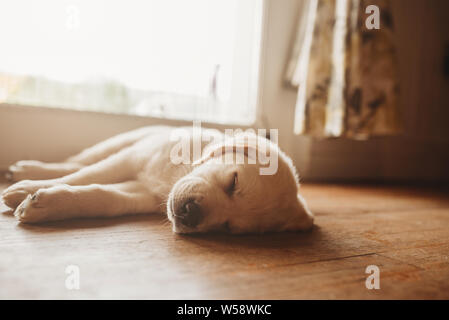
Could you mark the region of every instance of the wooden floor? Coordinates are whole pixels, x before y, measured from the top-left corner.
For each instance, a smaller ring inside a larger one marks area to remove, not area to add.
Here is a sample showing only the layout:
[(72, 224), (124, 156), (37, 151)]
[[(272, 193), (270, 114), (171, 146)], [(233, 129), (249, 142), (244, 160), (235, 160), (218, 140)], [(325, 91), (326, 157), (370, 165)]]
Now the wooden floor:
[[(224, 235), (182, 236), (173, 234), (163, 218), (155, 215), (137, 216), (107, 220), (79, 220), (35, 226), (18, 224), (11, 215), (0, 214), (0, 298), (27, 299), (128, 298), (145, 299), (334, 299), (369, 299), (414, 298), (437, 299), (449, 299), (449, 193), (439, 190), (392, 187), (376, 187), (345, 185), (305, 185), (300, 188), (315, 214), (317, 225), (312, 232), (299, 234), (292, 233), (258, 236), (228, 236)], [(80, 290), (68, 290), (65, 286), (66, 276), (65, 270), (68, 265), (77, 265), (80, 269)], [(380, 290), (367, 290), (365, 268), (369, 265), (377, 265), (380, 270)]]

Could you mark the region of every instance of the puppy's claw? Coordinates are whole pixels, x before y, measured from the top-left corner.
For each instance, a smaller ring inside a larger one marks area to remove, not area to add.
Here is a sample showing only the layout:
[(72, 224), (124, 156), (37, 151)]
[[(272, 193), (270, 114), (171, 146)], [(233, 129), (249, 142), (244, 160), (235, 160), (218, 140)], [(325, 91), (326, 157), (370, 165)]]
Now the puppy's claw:
[(29, 203), (31, 200), (31, 195), (28, 195), (25, 200), (23, 200), (14, 212), (14, 216), (20, 221), (22, 221), (25, 217), (26, 209), (29, 204)]

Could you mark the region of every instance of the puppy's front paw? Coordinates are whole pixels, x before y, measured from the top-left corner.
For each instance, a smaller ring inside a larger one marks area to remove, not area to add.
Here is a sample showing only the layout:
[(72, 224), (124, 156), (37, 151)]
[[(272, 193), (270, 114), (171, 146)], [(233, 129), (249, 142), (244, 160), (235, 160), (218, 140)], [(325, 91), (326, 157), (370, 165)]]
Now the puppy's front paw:
[(8, 207), (12, 208), (16, 208), (27, 196), (27, 195), (32, 194), (38, 190), (42, 186), (36, 181), (27, 180), (23, 180), (9, 187), (3, 191), (2, 196), (4, 202)]
[(33, 223), (66, 219), (71, 217), (73, 205), (70, 199), (73, 193), (70, 186), (66, 185), (59, 185), (48, 188), (41, 188), (34, 193), (27, 196), (16, 209), (14, 213), (15, 217), (21, 222), (29, 223)]
[(14, 216), (21, 222), (32, 223), (46, 220), (49, 212), (48, 207), (45, 206), (45, 202), (43, 193), (39, 190), (32, 195), (28, 194), (26, 198), (19, 205), (14, 212)]

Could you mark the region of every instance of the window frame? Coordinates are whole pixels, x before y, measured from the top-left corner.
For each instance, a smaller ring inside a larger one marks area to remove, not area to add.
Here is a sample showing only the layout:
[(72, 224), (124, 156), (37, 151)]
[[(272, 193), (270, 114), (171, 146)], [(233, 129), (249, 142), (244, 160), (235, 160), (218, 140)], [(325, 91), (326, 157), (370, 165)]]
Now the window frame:
[[(109, 137), (139, 127), (153, 125), (191, 126), (193, 121), (124, 114), (118, 114), (47, 107), (16, 105), (0, 103), (0, 148), (5, 151), (0, 154), (0, 171), (5, 171), (13, 162), (24, 159), (34, 159), (44, 161), (59, 161)], [(255, 100), (255, 121), (247, 125), (223, 124), (201, 121), (202, 126), (221, 130), (239, 128), (243, 130), (248, 129), (271, 128), (279, 130), (279, 144), (284, 151), (291, 156), (296, 165), (302, 168), (302, 176), (306, 176), (309, 159), (310, 139), (293, 135), (293, 120), (296, 92), (284, 84), (284, 75), (297, 25), (298, 14), (303, 4), (296, 0), (277, 1), (273, 0), (263, 0), (262, 5), (260, 44), (258, 67), (257, 93)]]

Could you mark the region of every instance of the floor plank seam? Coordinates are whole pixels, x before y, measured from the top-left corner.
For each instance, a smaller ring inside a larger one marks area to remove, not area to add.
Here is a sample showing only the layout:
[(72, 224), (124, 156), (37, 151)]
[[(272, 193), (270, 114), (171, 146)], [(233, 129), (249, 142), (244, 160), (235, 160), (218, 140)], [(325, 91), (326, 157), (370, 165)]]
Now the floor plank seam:
[[(391, 250), (379, 251), (375, 253), (379, 254), (383, 254), (388, 253), (394, 251), (400, 251), (414, 249), (418, 249), (431, 247), (435, 247), (435, 244), (427, 244), (429, 245), (424, 245), (408, 247), (392, 248)], [(449, 243), (439, 243), (441, 244), (437, 244), (437, 246), (446, 245), (448, 245)]]
[(304, 265), (322, 262), (328, 262), (335, 261), (352, 258), (367, 256), (374, 255), (378, 254), (374, 252), (372, 252), (374, 253), (369, 253), (354, 255), (346, 256), (342, 257), (338, 257), (326, 259), (315, 260), (300, 262), (284, 264), (274, 265), (276, 266), (272, 266), (269, 268), (280, 268), (294, 266)]
[(384, 258), (388, 259), (404, 264), (415, 268), (421, 271), (425, 271), (426, 269), (416, 265), (412, 263), (407, 262), (397, 258), (392, 258), (394, 257), (387, 256), (382, 253), (378, 253), (376, 254)]

